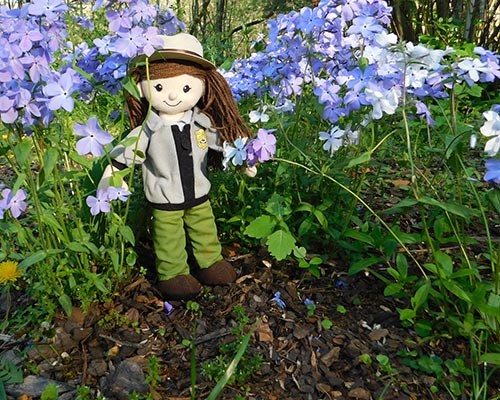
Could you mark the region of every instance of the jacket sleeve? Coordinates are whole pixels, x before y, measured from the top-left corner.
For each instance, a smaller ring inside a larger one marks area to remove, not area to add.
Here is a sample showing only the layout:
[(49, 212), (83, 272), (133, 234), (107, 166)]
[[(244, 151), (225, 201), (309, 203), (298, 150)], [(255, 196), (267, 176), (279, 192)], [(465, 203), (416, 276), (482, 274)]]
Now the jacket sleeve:
[(113, 160), (113, 165), (119, 168), (125, 166), (130, 166), (134, 164), (142, 164), (145, 160), (151, 134), (145, 125), (139, 126), (134, 129), (116, 146), (111, 150), (110, 155)]

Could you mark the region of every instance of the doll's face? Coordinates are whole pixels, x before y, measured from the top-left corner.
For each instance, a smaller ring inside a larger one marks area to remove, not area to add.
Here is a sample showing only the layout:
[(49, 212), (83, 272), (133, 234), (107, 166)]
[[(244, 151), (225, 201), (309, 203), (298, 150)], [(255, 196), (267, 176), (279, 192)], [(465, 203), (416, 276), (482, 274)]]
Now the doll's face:
[(160, 114), (174, 115), (183, 113), (188, 110), (192, 109), (198, 102), (204, 93), (204, 82), (200, 79), (190, 75), (184, 74), (175, 77), (151, 80), (147, 81), (145, 80), (139, 83), (139, 89), (142, 94)]

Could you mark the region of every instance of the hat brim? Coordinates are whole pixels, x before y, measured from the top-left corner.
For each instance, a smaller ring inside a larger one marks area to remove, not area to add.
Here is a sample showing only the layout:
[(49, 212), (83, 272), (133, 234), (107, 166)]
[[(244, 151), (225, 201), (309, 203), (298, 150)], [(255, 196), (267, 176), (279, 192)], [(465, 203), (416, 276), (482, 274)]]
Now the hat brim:
[(179, 60), (182, 61), (188, 61), (197, 64), (204, 69), (216, 69), (216, 66), (212, 63), (204, 58), (199, 56), (192, 52), (175, 50), (158, 50), (150, 56), (142, 55), (136, 57), (130, 62), (137, 66), (145, 63), (147, 58), (148, 62)]

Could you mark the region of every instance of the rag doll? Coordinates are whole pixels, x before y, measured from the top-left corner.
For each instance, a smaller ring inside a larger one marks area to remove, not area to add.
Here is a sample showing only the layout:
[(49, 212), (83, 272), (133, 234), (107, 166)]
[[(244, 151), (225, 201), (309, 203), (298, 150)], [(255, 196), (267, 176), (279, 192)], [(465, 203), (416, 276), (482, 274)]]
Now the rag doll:
[[(140, 94), (140, 99), (131, 95), (127, 97), (128, 112), (132, 130), (123, 141), (111, 150), (112, 165), (107, 166), (99, 186), (106, 186), (114, 172), (135, 164), (141, 165), (145, 195), (152, 208), (152, 230), (158, 278), (157, 288), (166, 300), (187, 300), (195, 297), (202, 291), (202, 285), (219, 285), (228, 284), (236, 280), (236, 272), (232, 265), (223, 259), (214, 217), (208, 197), (210, 185), (207, 175), (208, 151), (222, 152), (224, 142), (232, 143), (236, 138), (250, 137), (250, 132), (239, 114), (228, 84), (212, 63), (204, 58), (201, 43), (190, 34), (182, 33), (177, 35), (163, 36), (164, 46), (148, 58), (144, 57), (134, 60), (135, 67), (130, 68), (129, 74), (136, 83)], [(199, 268), (191, 270), (188, 261), (187, 243)]]

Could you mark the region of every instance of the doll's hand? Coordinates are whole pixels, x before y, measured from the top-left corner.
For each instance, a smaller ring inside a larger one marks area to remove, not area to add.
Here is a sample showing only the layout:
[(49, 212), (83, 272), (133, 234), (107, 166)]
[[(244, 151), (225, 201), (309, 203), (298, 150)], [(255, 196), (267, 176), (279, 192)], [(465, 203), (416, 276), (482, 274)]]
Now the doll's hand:
[[(98, 185), (98, 189), (101, 189), (105, 191), (110, 187), (111, 180), (115, 171), (115, 169), (111, 166), (113, 165), (108, 165), (105, 169)], [(126, 182), (122, 180), (121, 188), (125, 190), (128, 190), (128, 186)]]
[(246, 167), (243, 171), (244, 174), (252, 178), (256, 176), (257, 172), (257, 168), (256, 166), (252, 166), (250, 167)]

